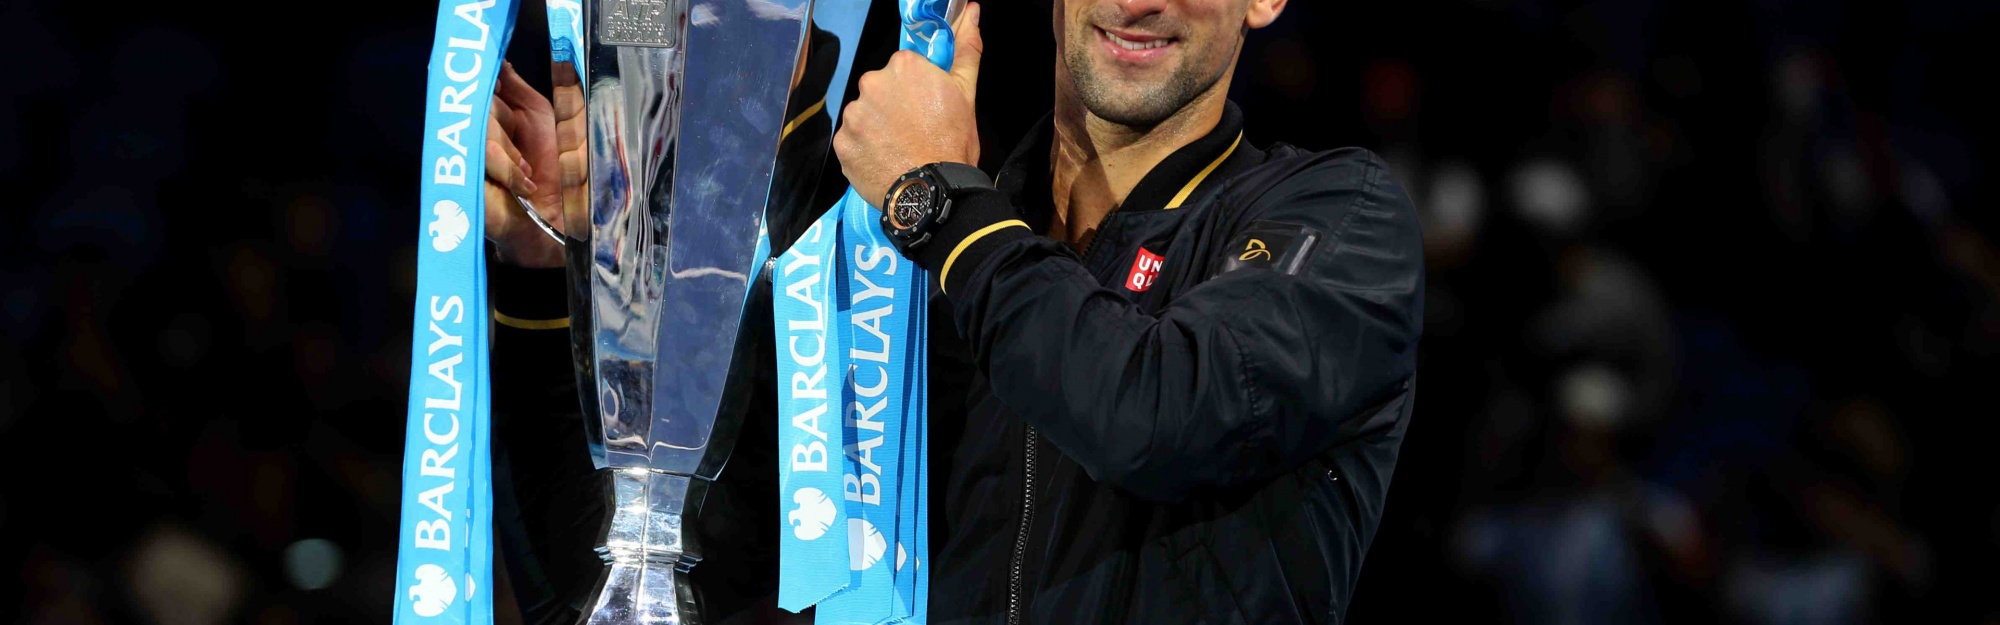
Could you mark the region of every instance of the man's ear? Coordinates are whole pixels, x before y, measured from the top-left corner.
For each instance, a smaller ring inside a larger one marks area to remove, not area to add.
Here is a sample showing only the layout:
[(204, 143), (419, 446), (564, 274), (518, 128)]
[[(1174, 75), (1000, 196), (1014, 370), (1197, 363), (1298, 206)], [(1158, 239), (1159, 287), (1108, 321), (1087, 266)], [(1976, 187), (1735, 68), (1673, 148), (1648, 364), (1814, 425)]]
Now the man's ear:
[(1251, 0), (1248, 9), (1245, 19), (1245, 25), (1251, 29), (1261, 28), (1270, 24), (1280, 15), (1287, 4), (1287, 0)]

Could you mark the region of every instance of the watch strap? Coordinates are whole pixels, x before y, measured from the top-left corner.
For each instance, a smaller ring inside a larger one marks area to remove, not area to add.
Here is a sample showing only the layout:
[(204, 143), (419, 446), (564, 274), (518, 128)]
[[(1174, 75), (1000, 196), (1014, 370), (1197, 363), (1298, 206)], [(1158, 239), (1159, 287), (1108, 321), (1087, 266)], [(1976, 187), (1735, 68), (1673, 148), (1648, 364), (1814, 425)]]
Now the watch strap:
[(920, 265), (936, 274), (946, 295), (964, 294), (968, 282), (981, 273), (979, 269), (994, 255), (1020, 239), (1033, 238), (1034, 234), (1020, 218), (1018, 211), (1008, 195), (999, 191), (973, 189), (954, 199), (951, 218), (935, 228), (926, 244), (916, 250), (912, 258)]
[(995, 188), (991, 178), (978, 168), (968, 164), (952, 162), (940, 162), (930, 165), (931, 169), (945, 185), (949, 194), (955, 194), (976, 189), (985, 189), (990, 190)]

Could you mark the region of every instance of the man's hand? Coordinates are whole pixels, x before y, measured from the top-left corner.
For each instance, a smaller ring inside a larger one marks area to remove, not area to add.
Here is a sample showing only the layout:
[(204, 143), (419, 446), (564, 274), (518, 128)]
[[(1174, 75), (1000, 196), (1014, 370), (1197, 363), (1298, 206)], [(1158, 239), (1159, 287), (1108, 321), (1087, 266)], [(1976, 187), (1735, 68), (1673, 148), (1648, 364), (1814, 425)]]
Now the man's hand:
[(487, 238), (495, 243), (502, 261), (525, 267), (560, 267), (564, 264), (563, 248), (532, 223), (514, 196), (528, 199), (543, 218), (558, 229), (562, 228), (561, 168), (558, 163), (555, 116), (550, 101), (532, 88), (507, 64), (502, 68), (490, 114), (485, 157), (485, 225)]
[(846, 177), (863, 199), (879, 208), (887, 189), (897, 177), (919, 166), (939, 162), (956, 162), (977, 165), (980, 152), (974, 107), (978, 72), (983, 46), (978, 24), (981, 8), (970, 2), (954, 25), (955, 47), (953, 68), (948, 74), (914, 51), (898, 51), (884, 68), (861, 76), (858, 97), (843, 109), (841, 127), (832, 142)]

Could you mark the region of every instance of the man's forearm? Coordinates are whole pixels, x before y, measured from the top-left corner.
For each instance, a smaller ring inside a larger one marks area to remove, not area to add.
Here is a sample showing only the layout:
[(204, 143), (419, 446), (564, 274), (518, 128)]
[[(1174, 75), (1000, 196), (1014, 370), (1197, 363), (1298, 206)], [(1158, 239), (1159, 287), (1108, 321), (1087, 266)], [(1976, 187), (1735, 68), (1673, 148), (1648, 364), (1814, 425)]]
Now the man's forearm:
[(493, 319), (493, 405), (514, 414), (575, 415), (580, 412), (570, 341), (565, 268), (523, 268), (495, 260), (488, 263), (490, 297)]

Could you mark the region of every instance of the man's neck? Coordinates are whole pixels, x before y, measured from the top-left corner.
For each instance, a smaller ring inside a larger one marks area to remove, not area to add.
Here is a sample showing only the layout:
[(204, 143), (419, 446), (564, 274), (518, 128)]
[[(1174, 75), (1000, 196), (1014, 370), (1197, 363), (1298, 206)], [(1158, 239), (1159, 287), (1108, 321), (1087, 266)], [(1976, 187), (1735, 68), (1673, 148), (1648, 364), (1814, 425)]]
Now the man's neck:
[(1065, 82), (1058, 79), (1050, 159), (1053, 204), (1056, 208), (1048, 235), (1080, 250), (1087, 247), (1102, 220), (1119, 207), (1140, 181), (1170, 154), (1212, 132), (1223, 116), (1227, 82), (1226, 78), (1165, 120), (1148, 127), (1123, 126), (1091, 114)]

